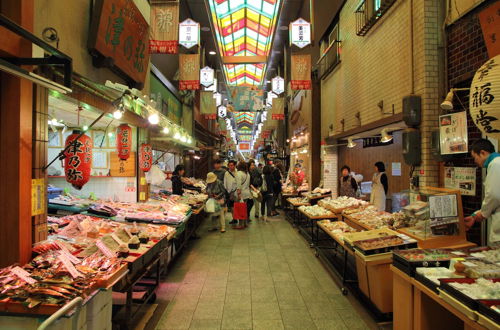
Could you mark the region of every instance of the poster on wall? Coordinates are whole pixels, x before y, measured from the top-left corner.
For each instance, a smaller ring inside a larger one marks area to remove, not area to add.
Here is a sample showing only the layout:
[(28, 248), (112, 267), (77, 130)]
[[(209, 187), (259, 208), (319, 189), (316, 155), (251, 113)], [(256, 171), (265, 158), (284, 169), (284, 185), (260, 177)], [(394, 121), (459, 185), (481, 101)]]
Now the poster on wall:
[(468, 151), (467, 117), (465, 111), (461, 112), (440, 116), (439, 124), (440, 128), (440, 146), (441, 154), (454, 154), (467, 153)]
[(444, 179), (444, 184), (446, 188), (455, 189), (460, 190), (461, 194), (469, 196), (475, 196), (476, 192), (476, 167), (444, 167), (445, 174)]
[(179, 69), (180, 73), (179, 80), (179, 90), (196, 90), (200, 89), (199, 72), (200, 72), (199, 63), (199, 54), (179, 54)]
[(157, 53), (160, 54), (176, 54), (178, 49), (178, 30), (179, 8), (179, 2), (168, 2), (164, 3), (151, 3), (151, 12), (150, 16), (151, 22), (151, 38), (149, 42), (149, 50), (151, 54)]
[(311, 55), (291, 55), (291, 90), (310, 90), (312, 85), (311, 82)]

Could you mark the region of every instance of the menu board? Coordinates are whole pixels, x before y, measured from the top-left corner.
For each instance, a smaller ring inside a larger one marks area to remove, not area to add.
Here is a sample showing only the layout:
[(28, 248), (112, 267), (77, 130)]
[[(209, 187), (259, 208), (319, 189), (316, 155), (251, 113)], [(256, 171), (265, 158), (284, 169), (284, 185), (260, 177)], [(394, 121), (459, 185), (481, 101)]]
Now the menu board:
[(467, 119), (465, 111), (461, 112), (440, 116), (439, 127), (440, 125), (440, 148), (441, 154), (452, 154), (467, 153), (468, 151)]
[(444, 186), (447, 188), (460, 190), (462, 195), (472, 196), (476, 195), (476, 167), (444, 167), (445, 174), (444, 179)]

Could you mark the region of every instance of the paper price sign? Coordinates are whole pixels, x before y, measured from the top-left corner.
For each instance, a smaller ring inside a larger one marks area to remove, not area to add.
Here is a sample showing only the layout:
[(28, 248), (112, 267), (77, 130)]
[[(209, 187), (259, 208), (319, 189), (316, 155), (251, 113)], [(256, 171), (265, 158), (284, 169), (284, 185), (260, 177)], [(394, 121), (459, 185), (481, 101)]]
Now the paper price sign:
[(58, 259), (63, 265), (67, 270), (73, 278), (82, 277), (83, 277), (83, 275), (77, 271), (74, 265), (64, 253), (61, 253), (58, 257)]
[(96, 239), (96, 245), (102, 253), (106, 256), (110, 258), (112, 258), (116, 257), (116, 254), (107, 247), (102, 241), (103, 240), (98, 239), (97, 241)]
[(22, 280), (29, 284), (33, 284), (37, 282), (35, 279), (31, 278), (29, 273), (20, 267), (18, 265), (10, 270), (11, 273), (15, 275)]

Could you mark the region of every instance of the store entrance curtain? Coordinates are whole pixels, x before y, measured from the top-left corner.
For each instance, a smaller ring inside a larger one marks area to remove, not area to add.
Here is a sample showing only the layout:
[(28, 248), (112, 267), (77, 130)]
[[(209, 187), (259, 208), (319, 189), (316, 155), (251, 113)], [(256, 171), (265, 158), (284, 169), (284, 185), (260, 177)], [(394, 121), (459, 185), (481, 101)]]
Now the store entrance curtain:
[(178, 37), (179, 15), (179, 2), (172, 2), (158, 1), (151, 3), (150, 20), (151, 18), (151, 34), (149, 48), (151, 54), (157, 53), (162, 54), (176, 54), (178, 50)]
[(312, 85), (311, 80), (311, 55), (291, 55), (291, 90), (310, 90)]
[(179, 90), (196, 90), (200, 89), (199, 75), (200, 69), (200, 63), (199, 65), (200, 58), (199, 54), (179, 54)]

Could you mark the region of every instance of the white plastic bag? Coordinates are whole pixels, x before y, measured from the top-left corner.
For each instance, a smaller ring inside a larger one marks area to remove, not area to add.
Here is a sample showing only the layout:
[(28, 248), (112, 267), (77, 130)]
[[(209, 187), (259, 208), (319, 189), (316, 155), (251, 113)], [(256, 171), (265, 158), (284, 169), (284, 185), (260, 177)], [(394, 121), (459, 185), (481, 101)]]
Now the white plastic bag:
[(205, 207), (205, 211), (208, 213), (214, 213), (216, 210), (216, 203), (217, 203), (215, 199), (211, 198), (207, 200)]
[(166, 179), (166, 175), (165, 174), (157, 165), (153, 165), (150, 170), (151, 171), (146, 172), (146, 176), (147, 182), (153, 185), (158, 186), (162, 184)]

